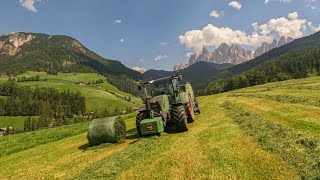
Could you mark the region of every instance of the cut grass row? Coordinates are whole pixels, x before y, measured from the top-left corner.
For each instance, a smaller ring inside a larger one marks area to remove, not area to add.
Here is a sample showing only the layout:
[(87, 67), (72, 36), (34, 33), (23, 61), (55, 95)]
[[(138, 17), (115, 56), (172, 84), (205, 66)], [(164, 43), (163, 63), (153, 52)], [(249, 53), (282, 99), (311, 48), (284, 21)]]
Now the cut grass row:
[(255, 138), (260, 145), (265, 149), (270, 152), (278, 155), (283, 159), (291, 164), (299, 170), (299, 174), (302, 179), (314, 179), (319, 178), (320, 172), (320, 138), (304, 136), (290, 129), (284, 127), (280, 125), (269, 123), (271, 122), (266, 121), (261, 117), (235, 104), (227, 102), (222, 105), (225, 109), (227, 114), (243, 129), (245, 133)]
[[(40, 177), (44, 179), (50, 179), (54, 178), (65, 179), (182, 179), (224, 179), (228, 178), (247, 179), (272, 179), (283, 178), (297, 179), (297, 175), (295, 169), (275, 155), (260, 148), (254, 139), (242, 133), (241, 129), (229, 118), (223, 112), (223, 108), (219, 106), (228, 98), (225, 94), (216, 96), (204, 97), (199, 98), (202, 106), (202, 114), (197, 117), (197, 121), (190, 125), (188, 132), (175, 134), (169, 134), (163, 133), (160, 137), (140, 138), (136, 136), (134, 115), (130, 115), (126, 121), (128, 130), (128, 139), (124, 144), (116, 145), (105, 144), (94, 148), (88, 148), (86, 137), (86, 133), (62, 139), (54, 142), (36, 146), (32, 148), (14, 153), (0, 158), (0, 177), (14, 179), (26, 177), (38, 179)], [(11, 163), (4, 166), (6, 161)]]
[(22, 151), (28, 149), (44, 144), (50, 143), (56, 141), (70, 137), (80, 134), (85, 133), (89, 124), (89, 122), (85, 122), (87, 123), (82, 123), (66, 126), (55, 128), (47, 129), (36, 131), (18, 134), (7, 136), (0, 138), (0, 157), (1, 157)]
[(313, 106), (320, 107), (320, 98), (313, 98), (301, 96), (300, 97), (291, 95), (273, 95), (254, 93), (256, 94), (244, 94), (237, 93), (229, 95), (232, 97), (242, 97), (255, 98), (259, 98), (272, 100), (280, 102), (287, 103), (300, 104)]
[(284, 103), (266, 99), (241, 97), (233, 97), (233, 98), (229, 97), (229, 101), (233, 102), (237, 102), (237, 106), (238, 105), (245, 109), (248, 109), (258, 115), (271, 122), (294, 130), (300, 133), (302, 133), (320, 137), (320, 119), (319, 121), (320, 113), (320, 107), (308, 106), (298, 104)]

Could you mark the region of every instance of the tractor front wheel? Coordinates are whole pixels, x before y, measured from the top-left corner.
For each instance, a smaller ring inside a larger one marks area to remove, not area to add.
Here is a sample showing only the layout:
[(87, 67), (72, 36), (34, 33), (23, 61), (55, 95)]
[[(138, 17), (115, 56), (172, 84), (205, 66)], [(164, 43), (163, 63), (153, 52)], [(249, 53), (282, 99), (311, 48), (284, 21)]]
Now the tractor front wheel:
[(178, 126), (178, 131), (182, 132), (187, 131), (188, 131), (188, 124), (186, 112), (185, 107), (182, 105), (178, 106), (173, 107), (172, 112), (172, 117), (174, 121), (175, 121)]
[(140, 112), (136, 117), (136, 129), (139, 136), (142, 137), (140, 125), (140, 122), (145, 119), (148, 118), (148, 114), (144, 112)]

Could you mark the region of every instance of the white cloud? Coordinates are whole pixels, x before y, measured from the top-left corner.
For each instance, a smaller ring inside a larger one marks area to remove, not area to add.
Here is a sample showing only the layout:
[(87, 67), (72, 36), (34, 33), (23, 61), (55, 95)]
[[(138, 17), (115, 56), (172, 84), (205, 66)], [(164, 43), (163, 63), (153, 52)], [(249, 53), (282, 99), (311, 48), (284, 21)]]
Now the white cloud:
[(34, 13), (38, 12), (38, 11), (35, 6), (36, 3), (42, 2), (42, 0), (19, 0), (20, 6), (21, 6)]
[(260, 34), (265, 35), (271, 35), (275, 34), (281, 36), (291, 37), (294, 38), (298, 38), (303, 36), (303, 31), (305, 31), (307, 27), (306, 25), (307, 21), (303, 19), (299, 19), (299, 15), (297, 12), (293, 12), (288, 14), (288, 19), (284, 17), (269, 20), (267, 23), (259, 26)]
[(259, 28), (259, 26), (258, 22), (254, 22), (252, 25), (252, 27), (253, 27), (255, 32), (257, 32)]
[(307, 24), (309, 28), (310, 28), (312, 32), (316, 32), (320, 31), (320, 25), (317, 27), (313, 26), (313, 23), (312, 22), (308, 22)]
[(135, 66), (133, 67), (132, 68), (132, 69), (141, 73), (143, 73), (147, 70), (146, 69), (141, 67)]
[(168, 56), (164, 54), (165, 55), (159, 54), (161, 55), (157, 55), (154, 60), (156, 61), (160, 61), (160, 60), (168, 58)]
[(160, 45), (165, 46), (169, 44), (165, 42), (161, 42)]
[(318, 26), (313, 26), (312, 23), (304, 19), (300, 19), (298, 12), (288, 13), (288, 17), (283, 17), (269, 20), (267, 23), (259, 25), (257, 21), (252, 24), (253, 29), (251, 34), (248, 34), (244, 31), (232, 29), (228, 27), (217, 27), (211, 24), (208, 25), (202, 29), (198, 30), (192, 30), (187, 32), (183, 35), (179, 36), (180, 43), (184, 45), (188, 48), (192, 48), (196, 51), (201, 51), (203, 46), (212, 47), (218, 47), (221, 43), (235, 44), (246, 45), (252, 47), (256, 47), (260, 46), (264, 42), (271, 42), (274, 38), (278, 38), (282, 36), (297, 38), (313, 33), (320, 29), (320, 25)]
[(236, 9), (240, 10), (242, 6), (240, 3), (236, 1), (233, 1), (228, 4), (228, 5)]
[(286, 3), (290, 3), (293, 1), (291, 0), (265, 0), (265, 2), (263, 3), (267, 4), (271, 2), (271, 1), (274, 2)]
[(114, 23), (117, 24), (121, 24), (122, 22), (122, 20), (120, 19), (117, 20), (116, 19)]
[(210, 17), (219, 18), (220, 17), (220, 13), (214, 10), (210, 13)]
[(296, 12), (292, 12), (294, 13), (289, 13), (288, 16), (290, 19), (297, 19), (299, 16), (300, 15)]
[(125, 41), (124, 38), (121, 38), (120, 41), (121, 43)]
[(215, 26), (211, 24), (209, 24), (201, 30), (194, 30), (187, 32), (179, 37), (181, 44), (183, 44), (188, 48), (192, 48), (196, 50), (194, 51), (201, 51), (203, 46), (211, 46), (216, 47), (223, 43), (233, 44), (231, 43), (253, 46), (260, 46), (262, 42), (268, 41), (268, 42), (272, 40), (271, 38), (265, 35), (260, 35), (256, 33), (251, 34), (253, 35), (248, 35), (244, 32), (240, 30), (234, 30), (230, 28), (226, 27), (222, 27), (220, 28)]

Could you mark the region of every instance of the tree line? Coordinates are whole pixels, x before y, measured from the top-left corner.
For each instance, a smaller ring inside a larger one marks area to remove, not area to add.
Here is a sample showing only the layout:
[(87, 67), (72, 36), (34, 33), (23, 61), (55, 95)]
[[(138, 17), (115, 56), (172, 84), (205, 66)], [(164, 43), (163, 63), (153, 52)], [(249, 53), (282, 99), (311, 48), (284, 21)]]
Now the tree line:
[(5, 96), (2, 98), (0, 98), (0, 116), (37, 116), (44, 115), (48, 117), (60, 118), (61, 116), (72, 117), (73, 114), (80, 115), (86, 112), (86, 108), (85, 97), (79, 92), (73, 93), (68, 90), (61, 92), (53, 88), (44, 88), (44, 87), (32, 89), (31, 87), (25, 86), (21, 86), (17, 84), (15, 79), (9, 79), (8, 81), (0, 85), (0, 96)]
[(43, 79), (41, 80), (39, 75), (34, 76), (28, 77), (22, 76), (18, 78), (17, 77), (17, 82), (23, 82), (38, 81), (47, 81), (47, 77), (46, 79)]
[(128, 77), (123, 75), (121, 76), (117, 76), (107, 75), (107, 81), (111, 84), (118, 88), (121, 91), (126, 92), (132, 94), (136, 96), (140, 96), (141, 94), (142, 93), (138, 90), (138, 86), (137, 82)]

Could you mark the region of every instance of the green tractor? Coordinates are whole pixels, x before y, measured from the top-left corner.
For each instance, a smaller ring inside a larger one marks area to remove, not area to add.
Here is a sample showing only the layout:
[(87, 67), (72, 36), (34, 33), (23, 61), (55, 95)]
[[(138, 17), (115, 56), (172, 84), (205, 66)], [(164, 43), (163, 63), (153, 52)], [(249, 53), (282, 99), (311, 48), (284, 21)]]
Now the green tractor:
[(180, 85), (179, 83), (182, 79), (181, 75), (176, 75), (169, 77), (140, 83), (138, 89), (144, 91), (144, 95), (143, 99), (145, 104), (145, 109), (140, 111), (136, 118), (136, 126), (139, 136), (142, 136), (155, 134), (159, 134), (164, 131), (169, 127), (174, 127), (174, 130), (180, 132), (188, 131), (188, 123), (194, 122), (195, 118), (195, 113), (200, 113), (200, 109), (196, 98), (195, 98), (193, 90), (191, 84), (187, 83), (184, 85)]

